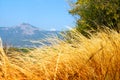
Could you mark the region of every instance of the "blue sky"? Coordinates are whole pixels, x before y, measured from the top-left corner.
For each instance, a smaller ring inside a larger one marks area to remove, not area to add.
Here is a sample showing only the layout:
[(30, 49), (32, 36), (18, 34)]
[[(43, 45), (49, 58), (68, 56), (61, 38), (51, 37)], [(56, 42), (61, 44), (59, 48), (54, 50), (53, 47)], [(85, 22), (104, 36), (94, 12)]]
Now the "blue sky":
[(5, 27), (9, 26), (13, 26), (18, 25), (24, 22), (27, 23), (29, 23), (33, 25), (42, 29), (49, 30), (51, 29), (62, 30), (66, 29), (67, 26), (71, 26), (70, 27), (74, 26), (75, 22), (74, 18), (68, 13), (68, 11), (70, 8), (67, 2), (65, 1), (67, 0), (0, 0), (0, 25), (1, 27), (5, 26)]

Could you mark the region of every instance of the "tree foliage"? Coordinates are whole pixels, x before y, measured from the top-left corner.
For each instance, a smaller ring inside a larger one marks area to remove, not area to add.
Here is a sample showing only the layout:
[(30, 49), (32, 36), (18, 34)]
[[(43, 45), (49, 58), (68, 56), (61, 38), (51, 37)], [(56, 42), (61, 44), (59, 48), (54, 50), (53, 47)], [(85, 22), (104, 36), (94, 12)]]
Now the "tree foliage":
[(71, 14), (78, 17), (77, 22), (77, 29), (80, 31), (93, 28), (94, 29), (98, 28), (98, 26), (106, 26), (110, 28), (114, 29), (118, 31), (120, 30), (120, 0), (77, 0), (77, 3), (76, 1), (75, 5), (70, 11)]

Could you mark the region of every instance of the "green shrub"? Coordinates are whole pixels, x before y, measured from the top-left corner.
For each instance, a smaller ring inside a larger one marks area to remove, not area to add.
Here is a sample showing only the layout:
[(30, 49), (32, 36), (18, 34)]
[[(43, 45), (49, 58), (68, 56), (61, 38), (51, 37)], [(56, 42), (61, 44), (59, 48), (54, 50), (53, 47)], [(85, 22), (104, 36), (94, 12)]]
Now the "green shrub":
[[(97, 28), (101, 28), (101, 26), (106, 26), (112, 29), (114, 29), (118, 31), (119, 33), (120, 27), (120, 0), (77, 0), (77, 2), (76, 2), (74, 7), (70, 10), (70, 13), (75, 16), (77, 16), (78, 19), (77, 20), (76, 26), (78, 31), (83, 32), (85, 31), (83, 30), (89, 30), (94, 29), (96, 30)], [(97, 27), (98, 26), (100, 27)]]

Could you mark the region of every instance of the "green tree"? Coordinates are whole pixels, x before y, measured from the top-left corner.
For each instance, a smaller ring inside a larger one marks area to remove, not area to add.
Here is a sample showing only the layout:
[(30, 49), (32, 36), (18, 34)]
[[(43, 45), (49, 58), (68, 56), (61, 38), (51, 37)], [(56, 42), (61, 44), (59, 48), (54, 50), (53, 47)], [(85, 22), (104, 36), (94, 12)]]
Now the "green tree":
[(119, 33), (120, 27), (120, 0), (77, 0), (77, 2), (76, 2), (74, 7), (70, 10), (70, 12), (73, 16), (77, 16), (78, 17), (77, 21), (77, 25), (76, 25), (78, 30), (82, 32), (84, 30), (88, 30), (92, 28), (93, 29), (97, 29), (99, 27), (100, 29), (100, 26), (106, 26), (113, 29), (117, 30)]

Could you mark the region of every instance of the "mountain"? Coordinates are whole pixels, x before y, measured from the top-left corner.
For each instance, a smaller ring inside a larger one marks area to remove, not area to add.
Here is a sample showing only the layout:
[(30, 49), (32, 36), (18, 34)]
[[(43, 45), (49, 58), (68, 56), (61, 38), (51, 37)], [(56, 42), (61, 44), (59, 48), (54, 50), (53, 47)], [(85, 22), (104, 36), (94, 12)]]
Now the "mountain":
[[(30, 24), (26, 23), (22, 23), (22, 24), (16, 26), (10, 27), (0, 27), (0, 36), (2, 39), (4, 44), (5, 44), (16, 47), (35, 47), (42, 46), (41, 42), (38, 41), (44, 40), (48, 37), (50, 38), (54, 36), (52, 35), (59, 35), (59, 31), (49, 31), (41, 30), (37, 27), (33, 26)], [(44, 41), (45, 44), (47, 44), (49, 43)]]

